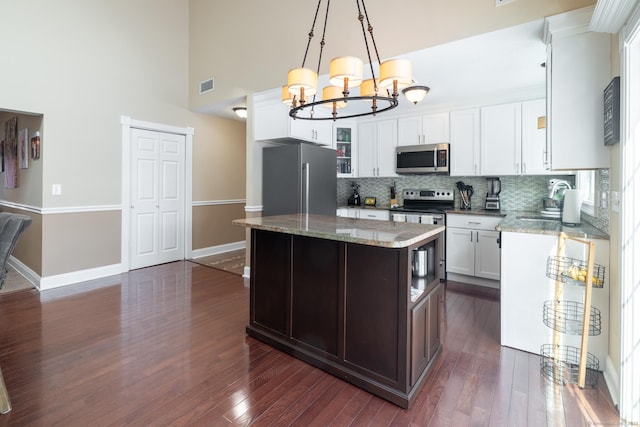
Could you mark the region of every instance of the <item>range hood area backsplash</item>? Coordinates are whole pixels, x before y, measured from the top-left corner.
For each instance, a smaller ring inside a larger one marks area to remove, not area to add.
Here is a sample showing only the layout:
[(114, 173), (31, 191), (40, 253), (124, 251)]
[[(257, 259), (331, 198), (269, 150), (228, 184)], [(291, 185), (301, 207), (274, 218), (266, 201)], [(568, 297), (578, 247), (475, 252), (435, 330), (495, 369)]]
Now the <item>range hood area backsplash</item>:
[[(359, 192), (362, 198), (367, 197), (376, 197), (378, 206), (390, 206), (390, 188), (395, 181), (399, 196), (399, 203), (402, 204), (401, 195), (402, 190), (407, 188), (428, 189), (447, 189), (456, 190), (456, 182), (461, 181), (474, 187), (474, 194), (471, 200), (472, 209), (483, 209), (487, 190), (487, 181), (485, 177), (455, 177), (435, 175), (403, 175), (398, 177), (386, 178), (338, 178), (337, 199), (338, 206), (346, 206), (348, 197), (352, 194), (351, 183), (355, 181), (360, 187)], [(501, 210), (506, 211), (538, 211), (542, 209), (542, 199), (548, 195), (548, 181), (554, 178), (566, 180), (575, 186), (575, 175), (545, 175), (543, 176), (501, 176), (501, 192), (500, 196)], [(603, 231), (608, 232), (608, 210), (596, 208), (595, 217), (585, 216), (585, 220)], [(608, 170), (601, 170), (596, 176), (596, 191), (606, 186), (608, 190)], [(455, 205), (458, 209), (460, 205), (459, 194), (455, 194)]]

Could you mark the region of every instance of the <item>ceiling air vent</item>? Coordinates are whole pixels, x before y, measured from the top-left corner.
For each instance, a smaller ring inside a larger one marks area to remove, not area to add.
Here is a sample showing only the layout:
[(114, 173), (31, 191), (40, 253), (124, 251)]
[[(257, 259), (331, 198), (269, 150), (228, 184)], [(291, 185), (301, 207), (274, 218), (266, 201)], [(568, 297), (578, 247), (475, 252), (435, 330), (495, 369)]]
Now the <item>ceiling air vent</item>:
[(214, 79), (213, 77), (204, 81), (200, 82), (200, 88), (199, 93), (202, 94), (209, 92), (213, 90), (214, 90)]

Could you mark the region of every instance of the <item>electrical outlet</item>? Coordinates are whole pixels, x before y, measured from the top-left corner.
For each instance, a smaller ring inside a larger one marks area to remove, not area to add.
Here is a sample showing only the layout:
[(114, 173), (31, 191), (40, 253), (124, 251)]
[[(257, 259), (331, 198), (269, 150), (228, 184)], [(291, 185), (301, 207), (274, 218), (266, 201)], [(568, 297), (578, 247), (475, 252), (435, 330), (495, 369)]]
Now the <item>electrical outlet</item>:
[(495, 6), (498, 7), (514, 1), (516, 0), (496, 0)]
[(52, 195), (62, 195), (61, 184), (52, 184)]

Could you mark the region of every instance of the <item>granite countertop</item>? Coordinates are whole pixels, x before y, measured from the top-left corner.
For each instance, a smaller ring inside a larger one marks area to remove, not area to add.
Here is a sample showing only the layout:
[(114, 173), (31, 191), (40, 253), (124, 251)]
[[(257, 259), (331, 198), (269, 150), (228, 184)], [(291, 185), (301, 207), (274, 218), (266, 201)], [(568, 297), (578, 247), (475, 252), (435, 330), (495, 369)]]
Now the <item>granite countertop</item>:
[(444, 226), (361, 219), (339, 217), (319, 215), (292, 214), (285, 215), (240, 219), (231, 222), (236, 225), (263, 230), (334, 240), (380, 247), (397, 248), (407, 247), (446, 230)]
[(572, 237), (609, 240), (609, 235), (590, 224), (583, 221), (579, 226), (564, 226), (559, 219), (557, 220), (553, 219), (541, 220), (522, 219), (521, 217), (540, 217), (539, 212), (517, 211), (509, 211), (505, 217), (496, 228), (497, 231), (514, 232), (537, 234), (558, 235), (563, 232)]

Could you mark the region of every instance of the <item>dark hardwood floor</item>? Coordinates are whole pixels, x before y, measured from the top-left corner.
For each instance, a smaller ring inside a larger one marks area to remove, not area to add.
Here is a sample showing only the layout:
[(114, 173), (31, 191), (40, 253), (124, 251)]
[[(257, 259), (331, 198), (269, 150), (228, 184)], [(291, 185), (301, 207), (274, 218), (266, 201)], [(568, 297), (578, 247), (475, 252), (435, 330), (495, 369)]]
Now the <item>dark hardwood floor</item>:
[(0, 425), (71, 426), (225, 425), (368, 426), (478, 426), (576, 426), (619, 423), (618, 415), (609, 398), (602, 377), (596, 390), (554, 385), (540, 376), (539, 356), (499, 346), (499, 302), (489, 297), (477, 297), (448, 290), (445, 297), (443, 351), (411, 409), (402, 409), (244, 335), (249, 313), (249, 291), (240, 276), (189, 262), (178, 262), (135, 271), (113, 278), (42, 292), (30, 290), (0, 296), (0, 364), (14, 410), (0, 417)]

